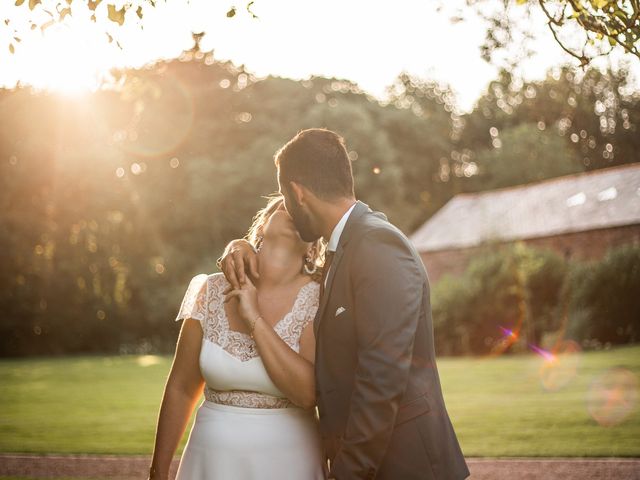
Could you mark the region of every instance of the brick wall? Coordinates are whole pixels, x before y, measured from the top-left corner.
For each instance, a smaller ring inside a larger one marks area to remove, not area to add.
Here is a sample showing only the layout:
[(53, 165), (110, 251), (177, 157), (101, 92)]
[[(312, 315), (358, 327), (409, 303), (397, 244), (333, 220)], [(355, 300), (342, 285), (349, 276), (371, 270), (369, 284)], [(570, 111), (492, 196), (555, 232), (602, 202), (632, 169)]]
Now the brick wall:
[[(566, 258), (577, 259), (601, 259), (609, 248), (623, 244), (634, 243), (640, 246), (640, 225), (627, 226), (597, 230), (524, 240), (525, 244), (535, 248), (547, 248), (555, 251)], [(435, 283), (445, 274), (460, 275), (465, 270), (470, 258), (481, 253), (486, 247), (473, 247), (471, 248), (430, 252), (420, 252), (424, 264), (427, 270), (431, 284)], [(496, 248), (510, 244), (508, 243), (496, 244)]]

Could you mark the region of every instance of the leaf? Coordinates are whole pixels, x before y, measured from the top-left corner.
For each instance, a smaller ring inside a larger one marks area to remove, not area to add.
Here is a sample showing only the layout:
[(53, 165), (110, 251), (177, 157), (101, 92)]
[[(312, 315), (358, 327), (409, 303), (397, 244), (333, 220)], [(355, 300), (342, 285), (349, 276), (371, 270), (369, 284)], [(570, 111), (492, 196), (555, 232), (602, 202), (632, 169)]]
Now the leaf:
[(246, 11), (253, 17), (251, 18), (257, 19), (258, 17), (252, 10), (253, 6), (255, 2), (252, 0), (246, 6)]
[(21, 6), (24, 2), (26, 0), (16, 0), (15, 5), (17, 6)]
[(141, 20), (143, 17), (143, 11), (141, 6), (140, 5), (136, 11), (136, 13)]
[(609, 0), (591, 0), (591, 4), (592, 4), (594, 8), (599, 9), (606, 7), (609, 2)]
[(9, 50), (11, 54), (14, 54), (15, 52), (15, 48), (13, 44), (9, 44)]
[(88, 8), (93, 11), (94, 11), (101, 2), (103, 0), (89, 0), (88, 3)]
[(108, 7), (108, 18), (112, 21), (122, 26), (124, 22), (125, 10), (124, 5), (120, 10), (116, 10), (116, 6), (109, 4)]
[(515, 2), (519, 5), (522, 5), (526, 3), (527, 3), (528, 0), (517, 0), (517, 2)]
[(48, 28), (56, 23), (54, 20), (51, 20), (47, 22), (40, 26), (41, 31), (43, 32)]
[(229, 11), (226, 14), (227, 17), (230, 18), (234, 17), (236, 14), (236, 9), (235, 7), (231, 7)]
[(41, 3), (41, 0), (29, 0), (29, 6), (30, 10), (33, 10), (37, 5)]
[(62, 10), (61, 10), (59, 19), (60, 21), (64, 20), (65, 17), (71, 13), (71, 9), (70, 8), (66, 8)]

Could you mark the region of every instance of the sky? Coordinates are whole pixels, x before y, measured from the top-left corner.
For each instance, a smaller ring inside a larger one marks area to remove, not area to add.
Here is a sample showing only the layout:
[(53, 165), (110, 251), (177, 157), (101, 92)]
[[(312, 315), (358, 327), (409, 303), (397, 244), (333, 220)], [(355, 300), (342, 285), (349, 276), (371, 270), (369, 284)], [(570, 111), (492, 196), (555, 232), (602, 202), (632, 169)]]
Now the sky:
[[(492, 79), (496, 78), (497, 68), (481, 59), (479, 49), (485, 34), (484, 24), (462, 0), (396, 0), (392, 1), (335, 0), (256, 0), (252, 10), (259, 18), (252, 18), (236, 0), (167, 0), (145, 14), (143, 32), (138, 27), (134, 9), (130, 10), (128, 20), (122, 28), (113, 22), (97, 25), (86, 19), (90, 13), (82, 0), (73, 0), (72, 15), (65, 18), (64, 24), (51, 26), (43, 32), (28, 29), (28, 8), (15, 6), (13, 1), (0, 2), (0, 18), (22, 18), (22, 41), (15, 45), (16, 52), (11, 56), (5, 46), (10, 32), (0, 22), (0, 84), (11, 87), (18, 81), (38, 87), (71, 92), (94, 88), (110, 67), (142, 66), (157, 59), (177, 57), (192, 45), (191, 31), (204, 31), (201, 48), (214, 51), (215, 59), (232, 61), (258, 76), (273, 75), (301, 79), (314, 75), (342, 78), (355, 82), (365, 91), (382, 99), (386, 88), (402, 72), (448, 84), (455, 93), (460, 111), (469, 111)], [(571, 61), (570, 57), (555, 43), (540, 14), (535, 20), (533, 56), (518, 65), (518, 73), (528, 80), (543, 79), (548, 69)], [(105, 28), (122, 41), (122, 50), (107, 42)], [(640, 62), (632, 58), (634, 79), (640, 78)], [(226, 13), (232, 5), (238, 5), (238, 15), (227, 19)], [(623, 56), (615, 55), (599, 62), (600, 67), (610, 60), (616, 65)], [(449, 20), (460, 12), (465, 20), (456, 24)], [(513, 6), (516, 18), (520, 7)], [(104, 1), (98, 8), (107, 8)]]

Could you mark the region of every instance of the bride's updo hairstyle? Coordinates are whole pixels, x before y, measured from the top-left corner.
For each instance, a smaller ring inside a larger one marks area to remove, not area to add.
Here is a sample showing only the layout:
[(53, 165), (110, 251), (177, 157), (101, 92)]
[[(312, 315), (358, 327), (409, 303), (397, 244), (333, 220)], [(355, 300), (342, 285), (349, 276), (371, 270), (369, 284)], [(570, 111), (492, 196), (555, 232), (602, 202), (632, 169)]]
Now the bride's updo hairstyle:
[[(254, 217), (252, 224), (244, 238), (258, 251), (262, 244), (263, 238), (260, 232), (262, 228), (267, 222), (271, 215), (282, 205), (284, 201), (283, 197), (278, 192), (267, 197), (267, 205), (258, 211)], [(310, 257), (303, 259), (306, 266), (310, 271), (315, 271), (311, 275), (314, 280), (318, 280), (321, 278), (322, 260), (324, 257), (324, 244), (320, 238), (314, 242)]]

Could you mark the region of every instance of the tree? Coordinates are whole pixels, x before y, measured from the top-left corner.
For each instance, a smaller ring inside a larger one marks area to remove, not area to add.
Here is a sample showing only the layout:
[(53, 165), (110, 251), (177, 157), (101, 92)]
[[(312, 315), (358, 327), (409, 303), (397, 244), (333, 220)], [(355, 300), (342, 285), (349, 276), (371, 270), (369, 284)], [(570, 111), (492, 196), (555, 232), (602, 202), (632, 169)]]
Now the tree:
[(579, 172), (584, 168), (578, 156), (574, 153), (566, 140), (555, 133), (540, 129), (536, 124), (523, 123), (516, 126), (508, 128), (503, 132), (493, 129), (495, 146), (479, 152), (475, 158), (480, 172), (472, 179), (477, 183), (481, 184), (483, 189), (492, 189), (533, 182)]
[[(579, 61), (581, 66), (587, 65), (597, 56), (607, 55), (617, 48), (640, 59), (640, 2), (634, 0), (466, 0), (466, 6), (475, 8), (475, 12), (488, 23), (485, 40), (481, 48), (483, 58), (491, 62), (497, 62), (498, 57), (511, 48), (509, 55), (511, 65), (515, 65), (520, 57), (529, 53), (522, 45), (532, 38), (528, 26), (542, 16), (551, 34), (560, 48)], [(462, 12), (458, 12), (451, 20), (460, 22), (464, 17)]]
[[(589, 170), (628, 163), (637, 161), (637, 151), (640, 146), (640, 96), (629, 83), (629, 77), (625, 70), (601, 72), (593, 67), (584, 71), (566, 66), (549, 71), (545, 80), (540, 82), (524, 82), (506, 71), (502, 71), (499, 77), (489, 85), (487, 92), (480, 98), (473, 112), (461, 118), (464, 124), (459, 143), (474, 156), (503, 144), (501, 137), (504, 133), (521, 124), (527, 124), (533, 129), (547, 132), (549, 140), (556, 145), (555, 140), (551, 140), (551, 134), (561, 137), (563, 143), (581, 162), (585, 169)], [(479, 186), (476, 178), (472, 181)]]

